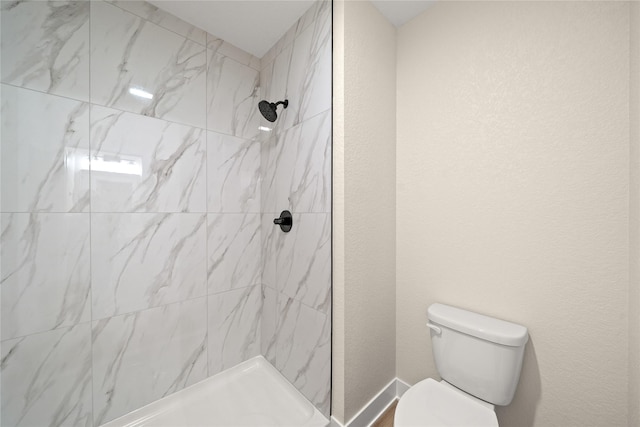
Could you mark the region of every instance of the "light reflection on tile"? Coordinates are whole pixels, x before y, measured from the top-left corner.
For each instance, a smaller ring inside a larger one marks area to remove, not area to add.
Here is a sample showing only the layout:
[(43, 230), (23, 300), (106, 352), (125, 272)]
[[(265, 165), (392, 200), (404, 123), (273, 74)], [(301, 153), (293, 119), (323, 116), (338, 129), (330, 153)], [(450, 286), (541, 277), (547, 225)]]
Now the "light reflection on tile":
[(83, 169), (75, 160), (78, 153), (88, 154), (89, 144), (89, 107), (86, 103), (6, 85), (1, 86), (2, 103), (1, 120), (2, 131), (2, 158), (1, 162), (2, 192), (1, 207), (3, 212), (82, 212), (89, 210), (89, 174), (87, 169)]
[[(205, 47), (138, 17), (115, 6), (104, 2), (92, 2), (91, 11), (91, 71), (91, 102), (98, 104), (198, 127), (205, 128), (205, 86), (206, 56)], [(153, 98), (143, 97), (130, 93), (131, 88), (148, 92)]]
[(112, 172), (93, 171), (91, 175), (91, 203), (93, 212), (204, 212), (206, 208), (206, 189), (205, 166), (206, 160), (204, 130), (190, 127), (103, 107), (94, 106), (91, 110), (91, 143), (92, 155), (111, 163), (134, 164), (141, 163), (142, 175), (135, 173), (123, 173), (121, 165), (119, 172)]

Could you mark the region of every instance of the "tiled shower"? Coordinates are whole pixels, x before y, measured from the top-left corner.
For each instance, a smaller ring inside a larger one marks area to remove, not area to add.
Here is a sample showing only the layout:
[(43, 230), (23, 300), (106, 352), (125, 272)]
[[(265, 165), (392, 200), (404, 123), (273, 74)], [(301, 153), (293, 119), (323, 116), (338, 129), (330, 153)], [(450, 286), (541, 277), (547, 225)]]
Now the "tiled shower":
[[(330, 398), (331, 293), (331, 2), (317, 1), (261, 60), (146, 3), (134, 1), (2, 2), (1, 12), (1, 246), (0, 250), (2, 362), (0, 376), (2, 425), (51, 425), (96, 426), (261, 354), (328, 417)], [(262, 98), (273, 102), (287, 98), (289, 106), (274, 124), (261, 119), (256, 106)], [(294, 228), (285, 235), (271, 222), (285, 208), (294, 214)]]

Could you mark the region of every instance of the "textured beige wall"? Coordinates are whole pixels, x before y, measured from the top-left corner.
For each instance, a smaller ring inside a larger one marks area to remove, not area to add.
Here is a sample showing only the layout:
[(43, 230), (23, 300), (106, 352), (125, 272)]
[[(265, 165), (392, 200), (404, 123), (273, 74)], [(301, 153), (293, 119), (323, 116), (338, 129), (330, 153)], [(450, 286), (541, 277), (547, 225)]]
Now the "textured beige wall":
[(640, 2), (630, 2), (630, 84), (630, 135), (631, 139), (630, 150), (630, 280), (629, 305), (630, 320), (629, 363), (629, 426), (640, 426)]
[(629, 5), (621, 2), (440, 2), (399, 30), (397, 60), (397, 374), (411, 384), (427, 376), (436, 376), (425, 322), (427, 305), (439, 301), (524, 324), (531, 330), (519, 387), (511, 407), (497, 409), (501, 426), (620, 426), (628, 423), (629, 292)]
[[(367, 1), (349, 1), (333, 4), (339, 21), (334, 28), (334, 102), (334, 268), (343, 270), (334, 273), (334, 302), (336, 309), (344, 312), (334, 314), (334, 338), (343, 341), (334, 348), (334, 369), (342, 371), (334, 374), (333, 415), (341, 422), (348, 421), (395, 376), (395, 135), (396, 29)], [(341, 352), (344, 360), (336, 360)], [(335, 220), (341, 213), (344, 218)]]

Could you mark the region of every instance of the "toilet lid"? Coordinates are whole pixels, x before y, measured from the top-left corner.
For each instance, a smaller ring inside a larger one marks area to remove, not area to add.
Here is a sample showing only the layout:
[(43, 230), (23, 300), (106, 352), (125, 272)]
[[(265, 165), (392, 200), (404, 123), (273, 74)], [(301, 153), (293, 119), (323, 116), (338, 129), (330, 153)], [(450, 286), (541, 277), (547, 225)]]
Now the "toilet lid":
[(394, 418), (394, 427), (425, 427), (448, 426), (460, 427), (464, 426), (473, 427), (498, 427), (498, 421), (494, 411), (473, 400), (470, 396), (466, 397), (460, 392), (455, 391), (433, 379), (429, 378), (411, 387), (402, 397), (397, 406)]

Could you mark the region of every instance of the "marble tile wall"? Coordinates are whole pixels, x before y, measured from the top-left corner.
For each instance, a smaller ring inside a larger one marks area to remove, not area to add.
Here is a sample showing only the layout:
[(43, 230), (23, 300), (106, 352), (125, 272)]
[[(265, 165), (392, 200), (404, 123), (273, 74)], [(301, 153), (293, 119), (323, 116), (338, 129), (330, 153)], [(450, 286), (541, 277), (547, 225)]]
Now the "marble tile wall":
[[(261, 145), (262, 270), (263, 300), (261, 349), (263, 354), (319, 409), (328, 417), (330, 409), (331, 341), (331, 6), (330, 1), (317, 1), (262, 59), (260, 79), (264, 98), (274, 102), (287, 98), (290, 104), (286, 110), (278, 109), (278, 120), (272, 124), (263, 120), (261, 125), (272, 128)], [(293, 213), (294, 225), (290, 233), (283, 233), (271, 222), (285, 208)]]
[[(1, 34), (0, 252), (1, 424), (5, 426), (47, 425), (56, 426), (96, 426), (259, 354), (263, 321), (260, 177), (261, 148), (257, 137), (260, 66), (259, 59), (146, 3), (134, 1), (3, 1), (0, 6)], [(292, 286), (287, 290), (291, 295), (304, 294), (312, 304), (322, 304), (321, 297)]]

